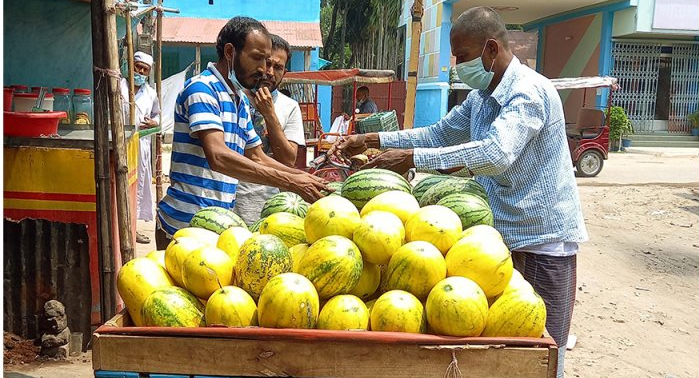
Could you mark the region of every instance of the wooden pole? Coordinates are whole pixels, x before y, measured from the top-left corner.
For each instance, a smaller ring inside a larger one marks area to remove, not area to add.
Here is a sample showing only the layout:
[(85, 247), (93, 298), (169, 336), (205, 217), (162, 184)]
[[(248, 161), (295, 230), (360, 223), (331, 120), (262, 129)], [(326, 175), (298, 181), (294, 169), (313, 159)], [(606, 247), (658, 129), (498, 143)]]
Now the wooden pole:
[(199, 44), (195, 44), (195, 75), (197, 75), (201, 73), (201, 45)]
[(133, 38), (131, 13), (129, 8), (127, 8), (125, 13), (126, 23), (126, 29), (128, 70), (129, 100), (129, 125), (135, 125), (138, 131), (138, 125), (136, 125), (135, 98), (134, 69), (134, 57)]
[(111, 123), (116, 182), (117, 213), (122, 264), (126, 263), (134, 257), (133, 241), (134, 235), (132, 228), (129, 200), (128, 166), (127, 162), (124, 124), (122, 115), (121, 96), (119, 77), (113, 73), (119, 72), (116, 18), (116, 10), (114, 6), (114, 0), (104, 0), (105, 8), (104, 25), (105, 67), (112, 73), (105, 77), (108, 90), (110, 119)]
[[(163, 17), (162, 4), (162, 0), (158, 0), (157, 22), (155, 52), (156, 58), (155, 57), (156, 68), (155, 72), (156, 90), (160, 107), (162, 110), (162, 23)], [(163, 183), (162, 160), (162, 133), (160, 132), (155, 135), (156, 143), (156, 157), (155, 166), (156, 188), (156, 204), (163, 198)], [(160, 127), (162, 127), (162, 114), (160, 120), (161, 124)]]
[(421, 20), (424, 12), (422, 0), (415, 0), (411, 9), (412, 19), (411, 28), (412, 26), (411, 43), (407, 84), (406, 101), (404, 117), (404, 129), (409, 129), (413, 128), (415, 111), (416, 93), (418, 69), (420, 45), (420, 39), (422, 28)]
[[(97, 219), (98, 266), (100, 271), (100, 311), (101, 323), (104, 323), (115, 315), (116, 309), (116, 299), (114, 265), (114, 257), (111, 244), (113, 239), (111, 217), (109, 159), (109, 130), (107, 109), (108, 105), (106, 78), (102, 70), (93, 70), (94, 105), (94, 143)], [(104, 0), (92, 0), (91, 5), (91, 20), (93, 63), (94, 68), (103, 68), (105, 59), (104, 48), (104, 15), (105, 11)]]

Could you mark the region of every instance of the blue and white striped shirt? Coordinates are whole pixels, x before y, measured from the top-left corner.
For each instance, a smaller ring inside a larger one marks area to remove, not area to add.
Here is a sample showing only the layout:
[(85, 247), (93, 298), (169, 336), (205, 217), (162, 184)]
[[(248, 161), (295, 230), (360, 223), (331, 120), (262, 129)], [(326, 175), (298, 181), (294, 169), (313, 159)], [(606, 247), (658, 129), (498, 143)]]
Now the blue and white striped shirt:
[(379, 134), (382, 148), (414, 148), (414, 164), (419, 169), (446, 169), (465, 166), (474, 173), (489, 195), (497, 229), (502, 233), (508, 247), (513, 250), (553, 243), (569, 242), (574, 243), (586, 241), (587, 236), (565, 130), (564, 114), (559, 94), (549, 80), (520, 63), (517, 58), (513, 58), (495, 91), (482, 90), (472, 91), (464, 102), (454, 108), (442, 119), (429, 127)]
[(209, 63), (207, 69), (200, 74), (188, 80), (177, 98), (171, 160), (170, 178), (171, 184), (158, 207), (158, 216), (164, 231), (171, 235), (179, 229), (186, 227), (195, 213), (203, 207), (212, 206), (230, 208), (234, 203), (238, 180), (212, 170), (209, 165), (196, 133), (203, 130), (220, 130), (224, 132), (224, 141), (229, 148), (240, 154), (244, 154), (244, 149), (259, 146), (261, 142), (253, 127), (250, 115), (250, 106), (247, 98), (241, 91), (235, 92), (231, 90), (213, 64)]

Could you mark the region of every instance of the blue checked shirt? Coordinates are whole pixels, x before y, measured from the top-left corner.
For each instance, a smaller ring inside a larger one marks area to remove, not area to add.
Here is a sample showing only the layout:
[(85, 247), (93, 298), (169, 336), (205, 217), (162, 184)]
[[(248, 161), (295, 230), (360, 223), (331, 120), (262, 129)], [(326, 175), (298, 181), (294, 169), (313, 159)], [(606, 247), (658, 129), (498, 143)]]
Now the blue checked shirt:
[(517, 58), (513, 58), (495, 91), (484, 90), (472, 91), (461, 105), (455, 107), (442, 119), (429, 127), (379, 134), (381, 148), (414, 148), (414, 165), (420, 169), (446, 169), (465, 166), (476, 176), (476, 180), (484, 186), (489, 196), (495, 220), (495, 226), (502, 234), (510, 250), (536, 250), (549, 255), (541, 245), (584, 242), (587, 237), (565, 131), (564, 113), (559, 95), (549, 80), (520, 63)]

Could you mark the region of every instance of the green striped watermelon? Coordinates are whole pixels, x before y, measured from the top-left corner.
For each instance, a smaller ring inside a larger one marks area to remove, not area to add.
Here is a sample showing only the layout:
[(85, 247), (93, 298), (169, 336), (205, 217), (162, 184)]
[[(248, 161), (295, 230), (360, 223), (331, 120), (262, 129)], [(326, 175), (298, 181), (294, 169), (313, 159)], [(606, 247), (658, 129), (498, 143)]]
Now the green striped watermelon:
[(353, 174), (345, 180), (341, 190), (341, 195), (352, 202), (359, 210), (374, 197), (382, 193), (395, 190), (411, 193), (412, 187), (406, 179), (397, 173), (383, 169), (366, 169)]
[(454, 179), (454, 177), (447, 175), (429, 175), (421, 180), (413, 187), (412, 192), (413, 196), (420, 202), (421, 199), (426, 191), (430, 188), (438, 183), (442, 182), (446, 180)]
[(305, 217), (308, 210), (309, 204), (302, 199), (302, 197), (295, 193), (289, 192), (281, 192), (270, 197), (265, 203), (261, 211), (260, 217), (263, 218), (275, 213), (284, 212), (296, 215), (302, 218)]
[(172, 286), (158, 289), (154, 291), (146, 298), (141, 309), (141, 315), (144, 326), (171, 327), (196, 327), (205, 325), (204, 318), (204, 306), (196, 297), (187, 291), (181, 288)]
[(343, 182), (336, 181), (338, 182), (331, 182), (327, 184), (328, 187), (334, 190), (334, 192), (328, 192), (324, 190), (320, 192), (324, 195), (341, 195), (341, 191), (343, 184)]
[(436, 204), (449, 208), (457, 214), (461, 220), (462, 226), (464, 230), (475, 225), (486, 225), (493, 226), (494, 219), (492, 211), (489, 205), (480, 197), (471, 193), (457, 193), (446, 196)]
[(469, 178), (453, 178), (436, 184), (435, 184), (425, 192), (419, 202), (421, 207), (431, 205), (435, 205), (443, 198), (451, 194), (460, 193), (472, 193), (482, 198), (488, 203), (488, 199), (485, 190), (477, 181)]
[(231, 227), (242, 227), (247, 229), (247, 226), (243, 220), (236, 214), (230, 210), (221, 207), (211, 206), (200, 210), (195, 214), (190, 222), (190, 226), (202, 228), (215, 232), (219, 234)]
[(304, 227), (304, 219), (296, 215), (284, 212), (278, 212), (270, 215), (263, 221), (259, 229), (260, 234), (269, 234), (274, 235), (283, 240), (286, 246), (290, 248), (298, 244), (303, 244), (307, 243)]
[(293, 261), (292, 256), (288, 248), (281, 239), (273, 235), (253, 235), (244, 242), (239, 251), (238, 258), (234, 268), (235, 275), (237, 286), (243, 289), (257, 301), (261, 292), (268, 281), (273, 277), (282, 273), (291, 272), (293, 267)]
[(259, 232), (260, 227), (264, 221), (265, 219), (266, 218), (261, 218), (255, 222), (249, 227), (249, 231), (252, 232)]
[(299, 263), (298, 272), (310, 280), (316, 288), (321, 299), (328, 299), (336, 295), (349, 293), (358, 283), (363, 271), (363, 262), (361, 254), (356, 244), (346, 237), (334, 235), (322, 238), (313, 243), (304, 254)]

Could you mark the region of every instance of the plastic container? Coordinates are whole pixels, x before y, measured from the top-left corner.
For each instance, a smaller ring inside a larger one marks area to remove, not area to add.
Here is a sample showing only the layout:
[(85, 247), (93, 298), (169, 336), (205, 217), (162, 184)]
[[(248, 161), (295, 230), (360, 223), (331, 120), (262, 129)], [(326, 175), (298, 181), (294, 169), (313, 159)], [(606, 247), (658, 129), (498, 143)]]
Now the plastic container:
[[(19, 93), (14, 95), (14, 111), (19, 112), (31, 112), (33, 107), (35, 106), (38, 98), (38, 93)], [(50, 93), (46, 93), (41, 106), (43, 110), (53, 111), (54, 100), (54, 96)]]
[(93, 104), (91, 96), (91, 91), (88, 89), (74, 88), (72, 101), (74, 114), (73, 123), (79, 125), (93, 125)]
[(80, 355), (82, 352), (83, 336), (83, 332), (72, 332), (70, 336), (69, 343), (69, 356), (75, 356)]
[(67, 117), (66, 112), (38, 112), (34, 113), (28, 112), (10, 112), (4, 111), (4, 136), (27, 137), (38, 137), (44, 135), (52, 135), (57, 133), (59, 119)]
[(55, 111), (64, 111), (67, 113), (67, 117), (60, 120), (60, 123), (69, 124), (73, 118), (73, 112), (72, 99), (70, 93), (70, 89), (66, 88), (54, 88), (53, 91), (54, 98), (54, 102), (53, 106)]
[(12, 109), (13, 97), (14, 92), (14, 88), (10, 87), (4, 87), (3, 104), (3, 110), (7, 111), (11, 111)]

